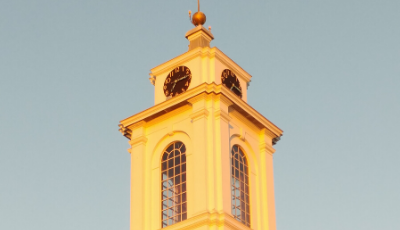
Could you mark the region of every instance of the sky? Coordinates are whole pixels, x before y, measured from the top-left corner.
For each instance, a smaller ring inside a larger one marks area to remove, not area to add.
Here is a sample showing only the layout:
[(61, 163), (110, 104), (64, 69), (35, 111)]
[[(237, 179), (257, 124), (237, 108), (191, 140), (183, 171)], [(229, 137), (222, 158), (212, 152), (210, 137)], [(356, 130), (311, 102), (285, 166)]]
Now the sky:
[[(197, 0), (143, 1), (124, 0), (104, 1), (52, 0), (12, 1), (0, 0), (0, 229), (9, 230), (88, 230), (129, 229), (130, 158), (128, 140), (118, 132), (119, 121), (154, 105), (154, 88), (148, 80), (150, 69), (187, 51), (188, 42), (183, 35), (194, 26), (189, 23), (188, 10), (197, 11)], [(277, 230), (351, 230), (400, 229), (400, 133), (400, 0), (307, 0), (253, 1), (201, 0), (201, 9), (207, 16), (206, 27), (211, 26), (215, 39), (212, 43), (253, 76), (248, 92), (248, 103), (285, 132), (275, 148), (274, 161), (275, 195)]]

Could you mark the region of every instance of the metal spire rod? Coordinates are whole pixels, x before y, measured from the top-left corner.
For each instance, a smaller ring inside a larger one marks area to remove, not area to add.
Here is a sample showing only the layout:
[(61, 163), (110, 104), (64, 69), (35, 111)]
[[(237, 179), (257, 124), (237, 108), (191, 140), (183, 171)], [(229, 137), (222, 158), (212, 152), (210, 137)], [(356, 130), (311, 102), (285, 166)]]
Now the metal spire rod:
[(199, 1), (201, 0), (198, 0), (198, 12), (200, 12), (200, 2)]

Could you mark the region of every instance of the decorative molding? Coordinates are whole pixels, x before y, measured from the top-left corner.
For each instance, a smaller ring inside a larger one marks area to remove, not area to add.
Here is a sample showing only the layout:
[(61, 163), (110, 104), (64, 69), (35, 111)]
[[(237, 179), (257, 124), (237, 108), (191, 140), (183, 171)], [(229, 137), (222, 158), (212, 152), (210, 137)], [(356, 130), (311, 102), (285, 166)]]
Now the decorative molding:
[(215, 118), (218, 119), (220, 118), (228, 123), (230, 122), (232, 118), (229, 115), (229, 114), (221, 110), (216, 110), (214, 113)]
[(129, 126), (130, 129), (132, 130), (140, 127), (144, 127), (145, 126), (147, 122), (142, 120), (142, 121), (137, 122)]
[(192, 107), (189, 103), (187, 104), (181, 106), (181, 107), (174, 109), (169, 110), (169, 109), (164, 110), (162, 115), (155, 117), (147, 122), (147, 126), (151, 126), (160, 122), (160, 121), (164, 121), (168, 119), (172, 118), (182, 113), (186, 113), (187, 111), (189, 114), (192, 109)]
[(261, 153), (266, 152), (271, 155), (274, 154), (275, 150), (276, 151), (271, 145), (264, 142), (265, 143), (261, 143), (259, 146), (260, 150)]
[[(236, 110), (232, 107), (230, 107), (229, 115), (232, 117), (233, 121), (233, 123), (237, 124), (236, 119), (237, 120), (241, 123), (243, 123), (246, 127), (247, 125), (247, 129), (249, 129), (256, 133), (257, 133), (260, 131), (260, 127), (255, 124), (252, 122), (246, 117), (243, 114)], [(240, 126), (239, 125), (239, 124), (236, 125)]]
[(191, 114), (190, 118), (195, 121), (196, 120), (203, 118), (205, 118), (209, 115), (209, 111), (206, 109), (201, 109), (201, 110), (194, 112)]
[(211, 227), (214, 226), (223, 227), (227, 227), (231, 230), (253, 230), (235, 219), (229, 214), (216, 212), (210, 213), (212, 212), (206, 212), (183, 221), (167, 227), (161, 229), (164, 230), (187, 230), (196, 229), (205, 226)]
[(272, 138), (276, 137), (276, 135), (270, 130), (266, 128), (264, 128), (261, 130), (261, 134), (267, 135), (268, 136)]
[(233, 102), (227, 97), (221, 94), (219, 96), (219, 100), (229, 107), (229, 106), (233, 105)]
[(120, 123), (124, 126), (122, 127), (127, 127), (138, 122), (143, 121), (150, 121), (167, 113), (172, 110), (183, 106), (189, 104), (191, 99), (195, 98), (197, 96), (202, 94), (201, 98), (208, 94), (212, 94), (217, 95), (222, 94), (229, 99), (232, 103), (231, 108), (232, 108), (252, 123), (259, 129), (265, 128), (269, 130), (273, 135), (272, 136), (273, 138), (282, 136), (283, 131), (276, 126), (266, 118), (245, 102), (238, 97), (233, 94), (230, 90), (214, 83), (204, 83), (189, 90), (185, 93), (171, 99), (158, 104), (150, 108), (132, 116), (123, 120)]
[(156, 79), (156, 75), (155, 77), (154, 75), (150, 73), (149, 75), (150, 75), (149, 81), (150, 79), (151, 84), (155, 86)]
[(188, 31), (185, 36), (189, 41), (190, 42), (189, 47), (189, 51), (199, 47), (210, 47), (210, 43), (214, 38), (211, 32), (202, 26), (198, 26)]
[(240, 140), (245, 141), (246, 132), (241, 126), (240, 131), (240, 137), (239, 135)]
[(168, 134), (169, 136), (173, 136), (174, 133), (173, 128), (173, 124), (170, 124), (168, 127)]
[[(248, 104), (239, 98), (235, 97), (229, 97), (230, 99), (233, 103), (232, 107), (234, 107), (239, 113), (243, 113), (247, 119), (251, 118), (250, 121), (252, 122), (256, 122), (260, 124), (271, 131), (274, 135), (275, 137), (280, 136), (282, 135), (283, 131), (280, 129), (270, 121), (257, 111)], [(221, 88), (221, 93), (224, 94), (229, 95), (233, 95), (233, 94), (230, 90), (225, 87)]]
[(129, 144), (133, 147), (140, 144), (144, 144), (146, 143), (148, 139), (146, 137), (142, 136), (135, 138), (130, 141), (129, 140)]
[(185, 35), (186, 38), (188, 38), (192, 35), (200, 32), (208, 35), (209, 38), (210, 36), (210, 39), (214, 39), (214, 37), (210, 30), (208, 30), (204, 27), (201, 24), (200, 26), (196, 26), (196, 27), (188, 31)]
[(220, 50), (218, 48), (214, 47), (213, 48), (217, 49), (214, 51), (216, 58), (224, 64), (230, 69), (239, 77), (243, 78), (246, 82), (250, 82), (252, 77), (249, 73), (248, 73), (235, 62)]
[(281, 136), (273, 138), (272, 141), (273, 145), (276, 145), (279, 140), (280, 140), (282, 135)]
[(128, 128), (124, 127), (124, 125), (122, 124), (117, 125), (120, 127), (119, 132), (128, 139), (130, 139), (132, 134), (132, 130), (131, 130)]
[(208, 96), (207, 98), (207, 94), (203, 93), (202, 93), (198, 95), (193, 97), (193, 98), (188, 99), (187, 101), (192, 105), (198, 102), (203, 100), (207, 100)]

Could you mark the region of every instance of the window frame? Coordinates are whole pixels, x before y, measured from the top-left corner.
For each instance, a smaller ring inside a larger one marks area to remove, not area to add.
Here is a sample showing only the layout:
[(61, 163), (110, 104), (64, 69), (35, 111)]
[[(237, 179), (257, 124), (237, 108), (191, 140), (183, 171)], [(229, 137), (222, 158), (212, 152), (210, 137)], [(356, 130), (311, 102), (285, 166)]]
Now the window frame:
[(187, 163), (186, 154), (186, 147), (184, 143), (180, 141), (174, 141), (168, 145), (162, 153), (161, 164), (161, 183), (160, 181), (161, 189), (161, 227), (164, 228), (187, 219), (187, 171), (186, 167)]
[(251, 226), (251, 215), (250, 198), (249, 165), (244, 150), (237, 144), (232, 146), (230, 153), (230, 166), (231, 174), (230, 172), (231, 185), (230, 183), (231, 191), (231, 213), (236, 220), (249, 227)]

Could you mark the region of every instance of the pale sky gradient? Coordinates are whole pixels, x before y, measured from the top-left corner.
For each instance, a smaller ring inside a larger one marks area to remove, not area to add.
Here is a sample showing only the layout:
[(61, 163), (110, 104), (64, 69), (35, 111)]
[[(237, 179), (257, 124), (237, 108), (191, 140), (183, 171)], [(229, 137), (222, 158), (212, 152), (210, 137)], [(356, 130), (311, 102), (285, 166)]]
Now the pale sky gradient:
[[(129, 229), (130, 158), (127, 139), (118, 132), (118, 121), (153, 106), (153, 87), (148, 80), (150, 69), (187, 51), (188, 42), (183, 35), (191, 28), (187, 12), (197, 10), (197, 0), (134, 1), (61, 0), (0, 0), (0, 230), (95, 230)], [(377, 230), (400, 230), (400, 24), (400, 0), (308, 0), (252, 1), (202, 0), (201, 10), (207, 14), (206, 26), (211, 25), (215, 39), (211, 44), (220, 49), (253, 76), (249, 91), (248, 103), (284, 131), (283, 139), (275, 146), (274, 163), (277, 225), (278, 230)]]

